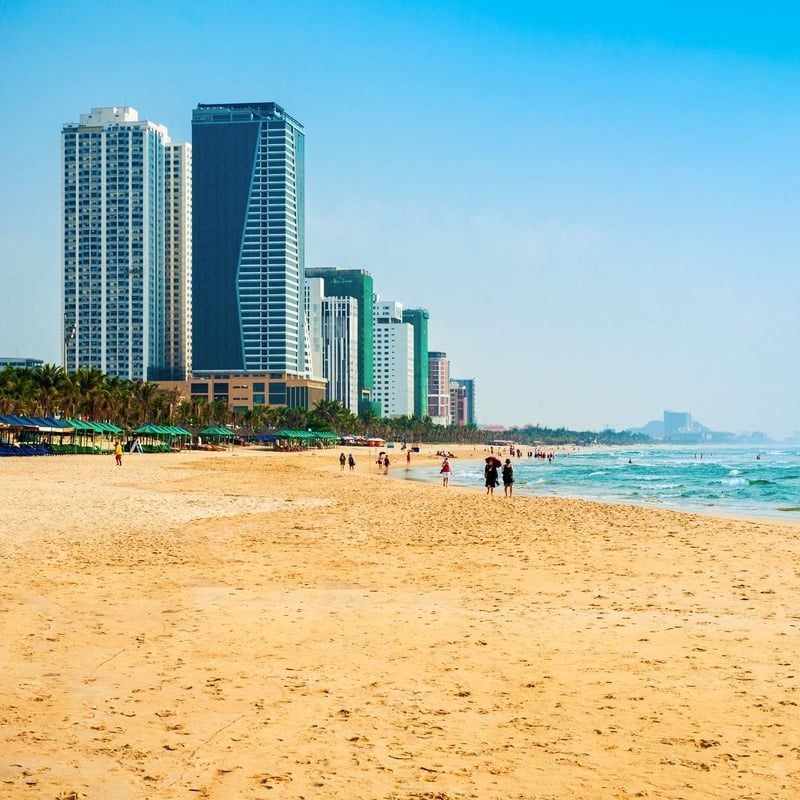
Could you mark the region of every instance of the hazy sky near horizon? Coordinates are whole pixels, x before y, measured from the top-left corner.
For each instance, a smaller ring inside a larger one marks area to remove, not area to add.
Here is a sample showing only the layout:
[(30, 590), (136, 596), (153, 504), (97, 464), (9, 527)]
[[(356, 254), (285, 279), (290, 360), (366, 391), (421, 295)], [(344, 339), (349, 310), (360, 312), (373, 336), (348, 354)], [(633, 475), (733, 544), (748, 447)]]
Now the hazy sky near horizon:
[(800, 281), (800, 11), (791, 3), (587, 2), (302, 1), (110, 3), (0, 0), (0, 287), (0, 354), (61, 362), (60, 135), (62, 125), (99, 106), (133, 106), (143, 118), (167, 125), (172, 140), (191, 140), (191, 111), (200, 102), (276, 101), (306, 127), (306, 264), (368, 268), (380, 296), (430, 310), (430, 349), (448, 352), (452, 376), (475, 378), (478, 422), (592, 429), (637, 427), (669, 410), (686, 411), (716, 430), (761, 430), (780, 438), (800, 429), (800, 315), (797, 309)]

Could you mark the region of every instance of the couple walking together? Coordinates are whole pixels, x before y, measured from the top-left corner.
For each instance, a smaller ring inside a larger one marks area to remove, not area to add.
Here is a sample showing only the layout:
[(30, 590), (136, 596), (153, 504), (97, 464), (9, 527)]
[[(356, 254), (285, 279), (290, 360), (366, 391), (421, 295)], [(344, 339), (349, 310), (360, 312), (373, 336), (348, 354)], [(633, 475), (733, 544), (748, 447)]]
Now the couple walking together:
[(514, 479), (513, 471), (513, 467), (510, 459), (506, 459), (504, 464), (498, 457), (491, 456), (486, 459), (486, 465), (484, 469), (485, 485), (487, 489), (487, 494), (494, 494), (494, 489), (499, 483), (500, 475), (497, 467), (503, 465), (501, 470), (505, 496), (512, 496)]

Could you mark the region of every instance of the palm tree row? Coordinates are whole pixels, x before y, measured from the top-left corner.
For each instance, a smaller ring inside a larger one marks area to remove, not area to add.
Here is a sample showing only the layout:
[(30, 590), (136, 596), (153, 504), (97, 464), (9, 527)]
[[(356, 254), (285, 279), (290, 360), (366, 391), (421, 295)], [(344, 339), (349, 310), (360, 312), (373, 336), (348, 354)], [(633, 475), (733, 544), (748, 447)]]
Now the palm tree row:
[(121, 426), (133, 426), (149, 421), (159, 424), (173, 424), (177, 411), (178, 397), (176, 392), (163, 391), (155, 384), (111, 377), (94, 368), (80, 369), (74, 373), (67, 373), (59, 366), (45, 364), (32, 369), (9, 366), (0, 371), (0, 414), (47, 417), (57, 416), (69, 419), (84, 418), (111, 422)]
[(430, 417), (420, 418), (412, 416), (382, 419), (370, 411), (355, 415), (337, 400), (321, 400), (311, 410), (281, 406), (258, 406), (246, 411), (234, 411), (224, 401), (209, 402), (194, 398), (181, 400), (177, 392), (162, 390), (157, 384), (111, 377), (92, 367), (67, 374), (60, 366), (47, 364), (31, 369), (9, 366), (0, 371), (0, 413), (24, 416), (79, 418), (110, 422), (125, 428), (134, 428), (144, 423), (184, 426), (198, 430), (211, 425), (231, 425), (252, 434), (271, 429), (330, 430), (342, 435), (366, 436), (406, 442), (432, 442), (481, 443), (486, 435), (473, 426), (442, 426), (434, 424)]

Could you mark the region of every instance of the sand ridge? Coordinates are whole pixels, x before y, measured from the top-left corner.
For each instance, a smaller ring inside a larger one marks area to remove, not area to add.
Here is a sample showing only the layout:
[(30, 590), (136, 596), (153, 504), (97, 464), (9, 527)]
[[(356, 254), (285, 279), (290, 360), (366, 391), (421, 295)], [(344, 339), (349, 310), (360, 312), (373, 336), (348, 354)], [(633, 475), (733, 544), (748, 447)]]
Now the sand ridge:
[[(359, 450), (357, 471), (340, 473), (335, 452), (288, 454), (239, 451), (126, 457), (118, 469), (110, 456), (0, 460), (4, 490), (0, 518), (0, 643), (5, 679), (0, 684), (0, 797), (217, 798), (791, 798), (800, 793), (800, 722), (798, 718), (798, 546), (797, 526), (550, 499), (487, 497), (482, 491), (386, 479)], [(437, 463), (426, 451), (414, 463)]]

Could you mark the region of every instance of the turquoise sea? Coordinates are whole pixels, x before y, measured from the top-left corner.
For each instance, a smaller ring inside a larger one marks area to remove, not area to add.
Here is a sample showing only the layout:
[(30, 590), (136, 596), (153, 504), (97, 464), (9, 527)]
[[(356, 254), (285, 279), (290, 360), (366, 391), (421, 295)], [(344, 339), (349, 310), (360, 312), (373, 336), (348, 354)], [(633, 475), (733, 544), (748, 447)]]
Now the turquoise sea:
[[(800, 521), (800, 446), (720, 446), (716, 447), (649, 445), (632, 448), (585, 448), (555, 455), (552, 461), (527, 457), (513, 458), (516, 494), (576, 498), (609, 503), (627, 504), (748, 517), (765, 517)], [(483, 462), (454, 459), (451, 485), (483, 488)], [(412, 468), (407, 475), (412, 479), (440, 482), (439, 468)], [(504, 494), (501, 485), (494, 493)]]

